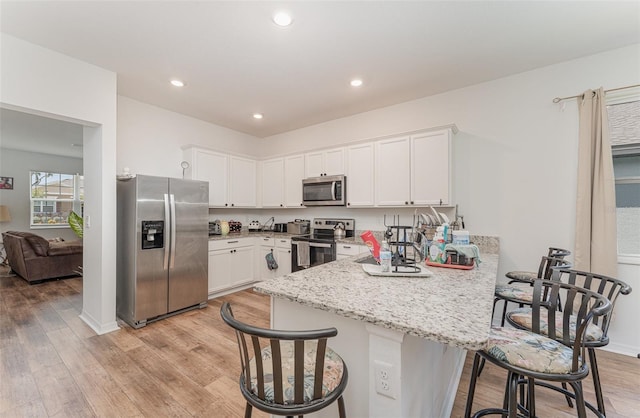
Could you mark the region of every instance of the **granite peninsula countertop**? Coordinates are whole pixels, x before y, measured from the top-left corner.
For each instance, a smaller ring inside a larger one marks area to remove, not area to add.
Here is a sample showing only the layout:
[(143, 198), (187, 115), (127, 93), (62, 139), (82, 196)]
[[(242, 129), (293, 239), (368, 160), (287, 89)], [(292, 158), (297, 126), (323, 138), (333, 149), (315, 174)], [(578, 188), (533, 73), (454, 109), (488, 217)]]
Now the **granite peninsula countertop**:
[(498, 253), (481, 253), (481, 264), (472, 270), (427, 267), (434, 274), (424, 278), (396, 277), (379, 277), (369, 276), (357, 261), (362, 255), (336, 261), (258, 283), (253, 287), (256, 291), (307, 306), (430, 340), (472, 350), (482, 349), (487, 340), (491, 322), (492, 305), (499, 258)]

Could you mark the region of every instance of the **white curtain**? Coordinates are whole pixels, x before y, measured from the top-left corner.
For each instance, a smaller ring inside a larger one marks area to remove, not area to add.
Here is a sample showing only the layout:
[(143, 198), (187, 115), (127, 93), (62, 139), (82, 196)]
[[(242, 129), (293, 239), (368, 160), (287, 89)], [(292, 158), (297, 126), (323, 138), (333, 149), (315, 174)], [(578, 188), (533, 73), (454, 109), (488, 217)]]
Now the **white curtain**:
[(604, 90), (601, 88), (595, 91), (587, 90), (579, 99), (579, 131), (576, 233), (574, 263), (575, 269), (617, 277), (617, 242), (616, 219), (615, 184), (607, 113)]

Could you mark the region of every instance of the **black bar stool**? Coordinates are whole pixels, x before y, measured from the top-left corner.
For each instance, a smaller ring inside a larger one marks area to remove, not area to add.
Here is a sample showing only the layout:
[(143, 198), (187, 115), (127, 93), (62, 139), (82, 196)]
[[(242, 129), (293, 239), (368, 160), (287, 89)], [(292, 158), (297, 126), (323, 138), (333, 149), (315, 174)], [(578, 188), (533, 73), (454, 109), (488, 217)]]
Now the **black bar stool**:
[[(580, 418), (586, 418), (586, 406), (582, 389), (582, 380), (588, 375), (589, 370), (585, 360), (583, 343), (588, 325), (597, 318), (609, 314), (612, 308), (611, 302), (604, 296), (585, 288), (566, 283), (561, 283), (558, 276), (552, 280), (535, 279), (533, 287), (533, 299), (531, 307), (532, 331), (511, 328), (497, 327), (491, 329), (489, 340), (486, 348), (476, 352), (474, 360), (465, 412), (465, 417), (470, 417), (478, 374), (480, 360), (484, 359), (508, 371), (507, 388), (502, 408), (491, 408), (478, 411), (472, 417), (494, 414), (507, 415), (511, 418), (517, 418), (519, 410), (523, 410), (528, 416), (536, 417), (535, 388), (537, 380), (566, 383), (572, 386), (575, 396), (577, 413)], [(524, 381), (527, 385), (527, 394), (526, 403), (520, 404), (515, 400), (518, 388)], [(545, 320), (549, 327), (548, 337), (541, 334), (541, 319)], [(559, 299), (565, 300), (565, 307), (572, 307), (561, 311), (557, 310)], [(570, 319), (575, 321), (574, 336), (571, 335)], [(561, 317), (562, 328), (556, 328), (556, 317)], [(545, 299), (542, 295), (546, 293), (550, 296)]]
[[(610, 342), (607, 333), (618, 296), (631, 294), (632, 288), (621, 280), (597, 274), (570, 269), (560, 269), (561, 280), (573, 285), (582, 287), (598, 293), (608, 298), (612, 305), (612, 309), (610, 313), (594, 320), (587, 328), (584, 341), (584, 345), (588, 352), (598, 411), (604, 416), (606, 415), (596, 356), (596, 348), (605, 346)], [(523, 307), (507, 313), (507, 321), (516, 328), (532, 330), (532, 309), (528, 307)], [(540, 331), (543, 335), (549, 335), (549, 325), (541, 320)], [(570, 336), (575, 339), (576, 325), (570, 317)], [(556, 332), (563, 327), (558, 322), (562, 317), (556, 315)], [(569, 305), (564, 308), (569, 309)]]
[(342, 394), (346, 388), (348, 377), (347, 367), (342, 358), (327, 345), (327, 339), (337, 335), (337, 330), (333, 328), (304, 331), (289, 331), (258, 328), (241, 322), (235, 319), (230, 305), (225, 301), (220, 310), (222, 318), (236, 333), (242, 369), (239, 381), (241, 392), (246, 399), (245, 418), (250, 418), (254, 407), (271, 414), (292, 417), (296, 415), (300, 416), (320, 410), (337, 401), (340, 418), (345, 418), (346, 412)]

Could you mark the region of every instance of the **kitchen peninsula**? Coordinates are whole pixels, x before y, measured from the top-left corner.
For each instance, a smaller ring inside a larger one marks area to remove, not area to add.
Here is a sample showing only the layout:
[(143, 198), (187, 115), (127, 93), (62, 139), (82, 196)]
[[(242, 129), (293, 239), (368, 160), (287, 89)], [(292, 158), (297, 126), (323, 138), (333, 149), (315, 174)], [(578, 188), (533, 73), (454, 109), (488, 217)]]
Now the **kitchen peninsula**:
[[(332, 326), (338, 328), (338, 336), (330, 340), (330, 344), (344, 359), (349, 369), (349, 382), (345, 395), (348, 416), (360, 417), (444, 417), (450, 414), (467, 351), (482, 348), (487, 339), (491, 321), (492, 303), (498, 264), (498, 239), (490, 237), (482, 237), (487, 245), (480, 245), (482, 263), (472, 270), (429, 267), (432, 275), (425, 278), (368, 276), (355, 256), (255, 284), (255, 290), (272, 296), (271, 327), (277, 329), (312, 329)], [(313, 416), (334, 416), (329, 408), (324, 413)]]

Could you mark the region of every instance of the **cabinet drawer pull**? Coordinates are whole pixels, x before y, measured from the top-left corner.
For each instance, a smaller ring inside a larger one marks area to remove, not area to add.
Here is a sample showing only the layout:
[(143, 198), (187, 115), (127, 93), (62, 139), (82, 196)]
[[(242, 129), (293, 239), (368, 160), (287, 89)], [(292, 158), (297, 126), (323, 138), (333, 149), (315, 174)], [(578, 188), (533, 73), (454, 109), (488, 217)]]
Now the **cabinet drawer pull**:
[(228, 244), (236, 243), (240, 242), (237, 240), (233, 240), (235, 241), (227, 241)]
[(345, 249), (349, 249), (353, 247), (345, 245), (344, 245), (343, 248)]

